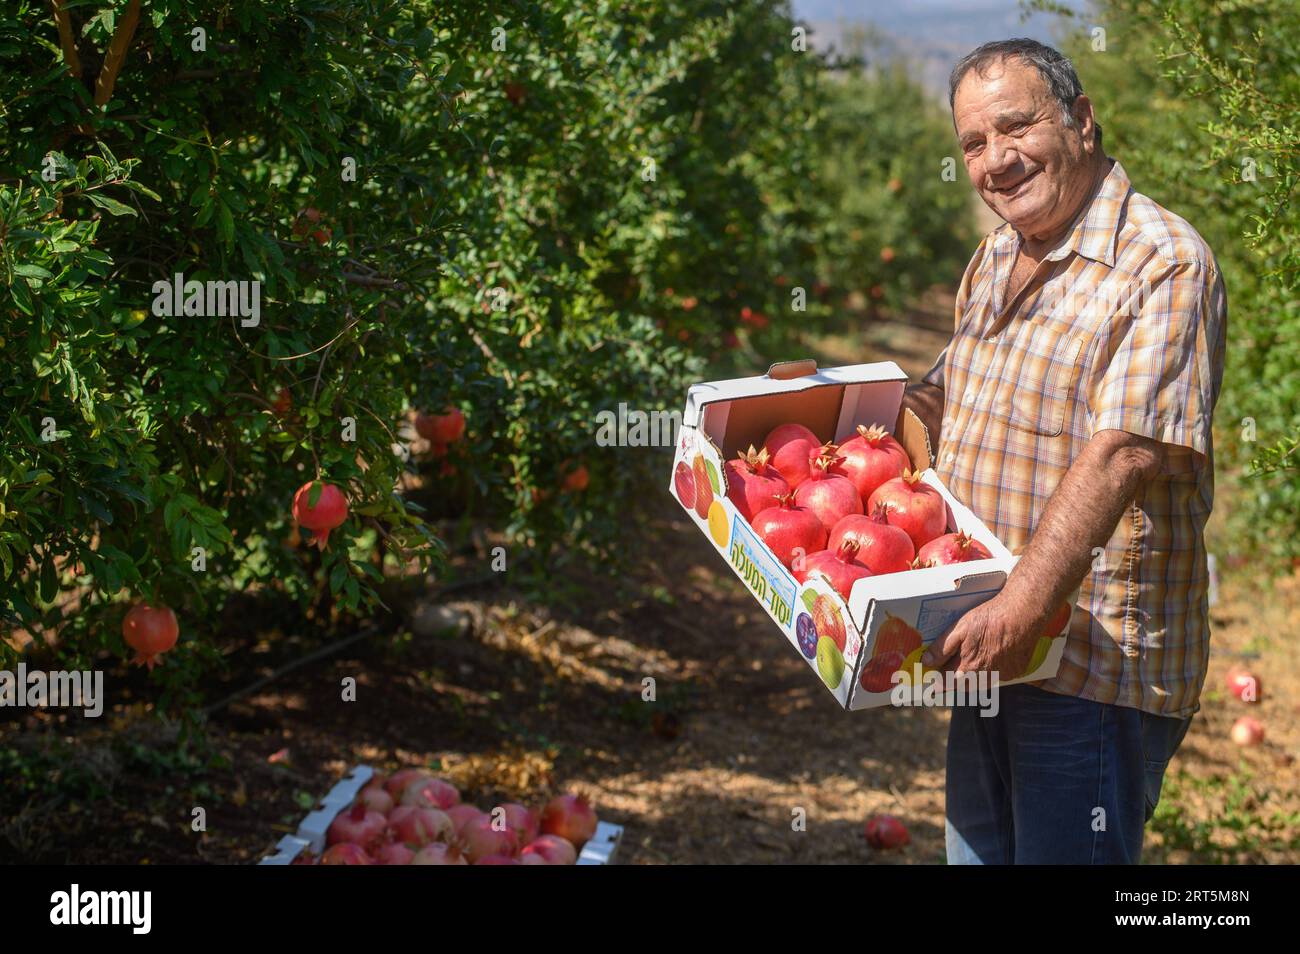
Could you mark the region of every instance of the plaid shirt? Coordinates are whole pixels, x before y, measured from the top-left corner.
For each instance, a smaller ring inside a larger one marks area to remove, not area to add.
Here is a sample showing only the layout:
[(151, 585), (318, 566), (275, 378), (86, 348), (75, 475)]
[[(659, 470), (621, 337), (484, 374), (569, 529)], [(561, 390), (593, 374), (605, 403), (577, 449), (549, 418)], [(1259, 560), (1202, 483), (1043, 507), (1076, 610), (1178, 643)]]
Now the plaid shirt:
[(1020, 236), (1007, 224), (986, 235), (966, 269), (956, 300), (954, 336), (924, 380), (945, 389), (944, 419), (935, 469), (948, 488), (977, 514), (1014, 553), (1023, 550), (1058, 483), (1094, 433), (1115, 428), (1164, 442), (1168, 457), (1163, 473), (1138, 491), (1082, 586), (1058, 675), (1037, 684), (1043, 689), (1168, 716), (1187, 716), (1196, 711), (1207, 668), (1209, 641), (1207, 560), (1203, 532), (1214, 498), (1211, 416), (1221, 388), (1226, 326), (1226, 298), (1216, 261), (1208, 246), (1189, 224), (1134, 190), (1117, 161), (1060, 246), (1045, 257), (1046, 283), (1035, 278), (1014, 309), (1003, 315)]

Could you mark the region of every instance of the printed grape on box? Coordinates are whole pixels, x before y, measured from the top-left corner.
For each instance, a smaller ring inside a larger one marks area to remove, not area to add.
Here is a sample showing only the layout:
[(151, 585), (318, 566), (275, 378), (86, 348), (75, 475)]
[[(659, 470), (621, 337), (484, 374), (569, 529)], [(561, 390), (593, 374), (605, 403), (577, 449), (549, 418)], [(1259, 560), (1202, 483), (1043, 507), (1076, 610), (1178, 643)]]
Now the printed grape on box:
[[(1017, 560), (970, 510), (950, 495), (931, 467), (928, 437), (916, 416), (899, 414), (906, 377), (893, 361), (819, 370), (807, 365), (775, 366), (768, 375), (695, 385), (690, 390), (675, 453), (670, 491), (794, 647), (844, 709), (873, 708), (894, 703), (896, 686), (926, 676), (918, 661), (925, 648), (971, 608), (997, 594)], [(880, 426), (900, 437), (923, 481), (942, 494), (948, 510), (948, 530), (968, 534), (990, 553), (992, 558), (865, 577), (855, 582), (846, 601), (819, 577), (800, 583), (751, 527), (727, 496), (725, 459), (752, 445), (761, 447), (767, 432), (782, 422), (804, 424), (829, 443), (840, 443), (862, 426)], [(1069, 613), (1040, 638), (1027, 672), (999, 680), (1003, 684), (1050, 678), (1059, 667)], [(951, 691), (942, 700), (953, 705)]]

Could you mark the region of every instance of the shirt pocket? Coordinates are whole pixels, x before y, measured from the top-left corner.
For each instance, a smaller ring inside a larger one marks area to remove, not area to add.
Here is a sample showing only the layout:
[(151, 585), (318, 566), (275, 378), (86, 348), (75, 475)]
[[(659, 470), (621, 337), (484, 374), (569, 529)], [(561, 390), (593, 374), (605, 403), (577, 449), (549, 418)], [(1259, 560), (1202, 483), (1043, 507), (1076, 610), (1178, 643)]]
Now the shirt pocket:
[(1079, 360), (1086, 336), (1072, 331), (1061, 331), (1040, 323), (1026, 322), (1013, 336), (1008, 345), (1009, 349), (992, 407), (992, 414), (1013, 429), (1042, 436), (1058, 436), (1062, 433), (1067, 413), (1075, 396), (1075, 387), (1079, 377)]

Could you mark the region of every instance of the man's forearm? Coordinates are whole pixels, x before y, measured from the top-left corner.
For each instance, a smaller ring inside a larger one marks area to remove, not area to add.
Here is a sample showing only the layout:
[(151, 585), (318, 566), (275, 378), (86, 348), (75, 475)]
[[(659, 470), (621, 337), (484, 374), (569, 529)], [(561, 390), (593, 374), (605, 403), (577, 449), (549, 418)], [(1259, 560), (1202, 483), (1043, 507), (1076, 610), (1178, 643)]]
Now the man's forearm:
[(1144, 483), (1160, 471), (1160, 444), (1117, 431), (1102, 431), (1092, 439), (1066, 473), (1048, 503), (1002, 594), (1017, 607), (1016, 611), (1024, 620), (1042, 624), (1081, 582), (1092, 566), (1094, 548), (1103, 547), (1113, 534), (1120, 519)]

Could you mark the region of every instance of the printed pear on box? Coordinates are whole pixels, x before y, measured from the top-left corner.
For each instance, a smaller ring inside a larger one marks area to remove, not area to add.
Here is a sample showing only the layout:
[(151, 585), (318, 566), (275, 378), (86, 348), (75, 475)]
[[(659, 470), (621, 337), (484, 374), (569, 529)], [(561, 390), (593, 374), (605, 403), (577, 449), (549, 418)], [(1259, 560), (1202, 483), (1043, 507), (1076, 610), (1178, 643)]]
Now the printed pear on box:
[[(846, 710), (890, 705), (895, 682), (926, 679), (919, 662), (925, 648), (973, 607), (998, 593), (1017, 559), (943, 484), (931, 466), (932, 452), (924, 423), (901, 404), (907, 377), (893, 361), (819, 370), (811, 360), (773, 365), (765, 375), (695, 385), (689, 390), (669, 488), (801, 657)], [(1065, 641), (1043, 635), (1026, 673), (1001, 683), (1047, 678), (1056, 673)], [(1050, 627), (1054, 637), (1066, 626)]]

